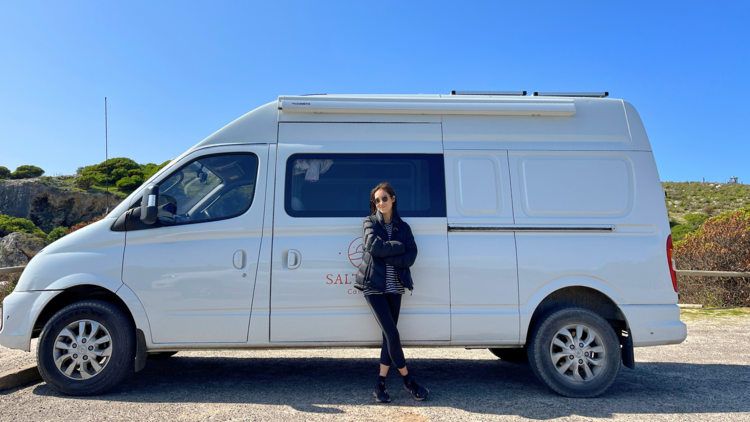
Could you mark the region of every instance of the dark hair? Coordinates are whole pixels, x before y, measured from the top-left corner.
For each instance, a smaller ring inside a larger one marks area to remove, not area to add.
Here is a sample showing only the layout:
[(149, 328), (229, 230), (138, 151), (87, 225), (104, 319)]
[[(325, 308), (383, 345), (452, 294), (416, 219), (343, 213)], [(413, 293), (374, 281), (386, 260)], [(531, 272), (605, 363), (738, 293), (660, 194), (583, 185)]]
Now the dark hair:
[[(382, 182), (372, 189), (370, 196), (370, 203), (371, 215), (376, 214), (377, 210), (374, 201), (375, 193), (379, 190), (383, 190), (387, 192), (391, 197), (395, 197), (395, 193), (390, 183), (386, 182)], [(398, 215), (397, 210), (397, 204), (395, 200), (393, 201), (392, 210), (394, 215)]]

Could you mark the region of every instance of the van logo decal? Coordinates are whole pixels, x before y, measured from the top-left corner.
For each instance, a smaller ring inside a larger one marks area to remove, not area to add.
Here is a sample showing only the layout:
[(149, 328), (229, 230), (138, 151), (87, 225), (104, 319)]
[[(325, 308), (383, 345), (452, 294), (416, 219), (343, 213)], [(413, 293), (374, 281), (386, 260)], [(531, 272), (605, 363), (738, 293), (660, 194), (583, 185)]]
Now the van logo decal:
[(358, 269), (363, 257), (363, 252), (362, 237), (358, 237), (351, 242), (348, 248), (348, 257), (351, 264)]

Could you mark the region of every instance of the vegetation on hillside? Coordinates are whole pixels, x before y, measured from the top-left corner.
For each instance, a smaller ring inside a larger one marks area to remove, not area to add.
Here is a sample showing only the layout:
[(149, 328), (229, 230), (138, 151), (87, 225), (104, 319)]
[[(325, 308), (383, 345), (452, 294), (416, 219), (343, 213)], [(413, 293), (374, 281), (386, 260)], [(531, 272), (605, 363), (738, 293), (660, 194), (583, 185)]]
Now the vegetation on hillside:
[(672, 237), (675, 242), (683, 240), (686, 235), (695, 231), (709, 218), (719, 213), (732, 211), (750, 205), (750, 185), (742, 184), (732, 184), (689, 182), (662, 182), (662, 186), (666, 194), (665, 201), (669, 215)]
[(23, 165), (16, 168), (15, 172), (11, 172), (7, 167), (0, 166), (0, 179), (23, 179), (39, 177), (44, 174), (44, 170), (36, 166), (30, 165)]
[(80, 176), (75, 181), (75, 185), (80, 188), (87, 190), (94, 186), (104, 187), (108, 184), (122, 192), (129, 193), (135, 190), (144, 182), (169, 162), (169, 160), (159, 165), (153, 163), (143, 164), (139, 164), (128, 158), (121, 157), (110, 159), (98, 164), (84, 167), (77, 169)]
[(686, 214), (702, 213), (712, 216), (722, 212), (732, 211), (750, 205), (750, 185), (744, 184), (685, 182), (662, 182), (662, 186), (666, 193), (665, 201), (671, 218), (680, 223), (684, 223)]
[[(686, 235), (683, 241), (675, 245), (676, 267), (682, 270), (723, 271), (750, 272), (750, 206), (735, 211), (727, 212), (708, 219), (695, 231)], [(750, 278), (694, 277), (680, 276), (678, 282), (682, 301), (688, 303), (701, 303), (707, 306), (750, 306)]]
[(22, 218), (13, 217), (0, 213), (0, 237), (6, 236), (14, 232), (29, 233), (45, 239), (47, 238), (47, 233), (35, 225), (32, 221)]

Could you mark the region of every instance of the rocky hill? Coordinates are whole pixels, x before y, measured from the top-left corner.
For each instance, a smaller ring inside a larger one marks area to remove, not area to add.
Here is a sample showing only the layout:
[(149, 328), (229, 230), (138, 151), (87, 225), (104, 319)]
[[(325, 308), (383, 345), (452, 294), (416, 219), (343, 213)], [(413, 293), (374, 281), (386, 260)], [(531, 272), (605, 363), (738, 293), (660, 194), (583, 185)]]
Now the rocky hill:
[[(54, 178), (37, 178), (17, 180), (0, 180), (0, 212), (13, 217), (26, 218), (46, 232), (61, 226), (69, 227), (82, 222), (87, 222), (104, 213), (107, 207), (107, 197), (103, 194), (93, 194), (78, 190), (64, 189), (62, 185), (55, 183)], [(122, 201), (120, 197), (109, 195), (109, 208), (111, 209)]]
[(750, 204), (750, 185), (737, 183), (728, 184), (724, 183), (678, 182), (662, 182), (662, 186), (666, 193), (665, 200), (669, 214), (671, 220), (680, 223), (686, 222), (685, 216), (691, 214), (706, 214), (710, 216), (729, 211), (734, 211)]

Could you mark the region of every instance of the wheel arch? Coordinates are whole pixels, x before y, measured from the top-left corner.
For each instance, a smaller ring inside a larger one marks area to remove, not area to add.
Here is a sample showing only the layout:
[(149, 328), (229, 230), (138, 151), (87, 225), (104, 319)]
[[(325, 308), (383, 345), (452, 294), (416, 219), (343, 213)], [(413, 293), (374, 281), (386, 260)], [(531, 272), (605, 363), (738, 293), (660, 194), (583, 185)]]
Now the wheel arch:
[(47, 302), (37, 316), (34, 324), (32, 328), (32, 338), (38, 337), (45, 325), (54, 314), (65, 307), (76, 302), (86, 300), (101, 300), (113, 304), (123, 311), (130, 319), (136, 327), (136, 325), (130, 310), (123, 300), (114, 292), (102, 286), (86, 284), (79, 284), (65, 289)]
[(143, 331), (146, 339), (151, 339), (150, 328), (143, 306), (133, 292), (123, 284), (115, 292), (103, 286), (91, 284), (77, 284), (66, 288), (47, 302), (38, 314), (32, 327), (31, 339), (39, 336), (44, 326), (53, 315), (66, 306), (79, 301), (88, 300), (101, 300), (115, 305), (127, 315), (135, 328)]
[(591, 310), (607, 320), (614, 330), (623, 347), (622, 355), (624, 365), (632, 369), (634, 365), (632, 340), (629, 334), (630, 330), (627, 318), (620, 308), (617, 301), (610, 296), (621, 298), (617, 292), (606, 292), (601, 290), (614, 290), (610, 288), (601, 289), (589, 283), (585, 286), (579, 283), (572, 285), (558, 286), (550, 291), (545, 292), (545, 296), (541, 299), (531, 312), (521, 315), (521, 340), (527, 345), (537, 323), (547, 314), (561, 308), (572, 306), (578, 306)]

